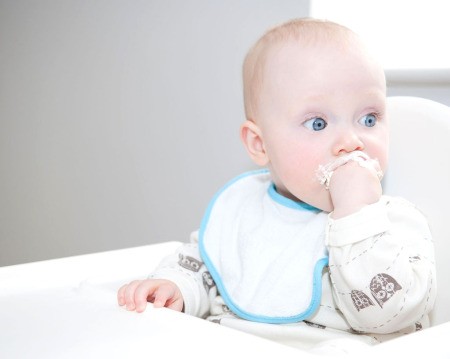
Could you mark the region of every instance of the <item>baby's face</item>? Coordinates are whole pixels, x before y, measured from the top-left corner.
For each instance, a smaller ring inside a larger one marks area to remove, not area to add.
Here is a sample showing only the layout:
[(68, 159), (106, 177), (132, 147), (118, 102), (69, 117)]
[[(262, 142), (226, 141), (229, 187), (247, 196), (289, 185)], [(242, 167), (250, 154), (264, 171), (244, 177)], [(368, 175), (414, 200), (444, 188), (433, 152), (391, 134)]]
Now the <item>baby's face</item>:
[(386, 90), (383, 70), (354, 46), (351, 50), (345, 50), (334, 45), (309, 45), (305, 48), (299, 46), (294, 41), (273, 49), (269, 54), (264, 70), (264, 80), (260, 94), (258, 124), (261, 129), (266, 152), (269, 159), (269, 166), (277, 189), (281, 194), (294, 199), (298, 199), (326, 211), (333, 211), (329, 192), (317, 179), (318, 169), (353, 151), (362, 151), (372, 159), (377, 160), (382, 171), (386, 170), (388, 151), (388, 125), (385, 110), (385, 98)]

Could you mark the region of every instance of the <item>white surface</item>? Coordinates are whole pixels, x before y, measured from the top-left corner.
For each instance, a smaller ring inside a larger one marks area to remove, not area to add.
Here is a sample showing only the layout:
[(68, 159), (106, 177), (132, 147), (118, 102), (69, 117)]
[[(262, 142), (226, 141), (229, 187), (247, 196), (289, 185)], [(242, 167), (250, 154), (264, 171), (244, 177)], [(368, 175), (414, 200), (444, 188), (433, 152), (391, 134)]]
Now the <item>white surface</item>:
[[(129, 279), (143, 278), (164, 255), (172, 252), (179, 243), (171, 242), (161, 244), (102, 253), (0, 268), (0, 358), (116, 358), (149, 357), (156, 353), (164, 358), (185, 357), (200, 358), (208, 356), (219, 348), (221, 357), (239, 353), (250, 354), (255, 347), (263, 348), (269, 356), (283, 352), (288, 357), (299, 352), (293, 349), (192, 317), (166, 309), (155, 310), (151, 306), (143, 313), (128, 312), (117, 305), (116, 296), (117, 289)], [(221, 347), (226, 340), (234, 345), (227, 347)], [(245, 345), (238, 349), (238, 344)]]
[[(68, 258), (0, 268), (0, 358), (7, 358), (138, 358), (158, 356), (167, 358), (184, 357), (190, 358), (223, 357), (253, 357), (257, 353), (264, 353), (264, 357), (303, 358), (318, 358), (314, 354), (301, 351), (180, 313), (165, 309), (154, 309), (150, 306), (142, 315), (127, 311), (117, 305), (116, 292), (119, 286), (128, 280), (146, 276), (165, 254), (169, 254), (179, 245), (178, 241), (154, 245)], [(449, 323), (374, 347), (366, 347), (348, 340), (330, 343), (322, 349), (325, 353), (355, 346), (355, 357), (362, 355), (366, 358), (372, 357), (402, 355), (415, 358), (417, 353), (424, 356), (434, 349), (433, 358), (450, 358), (450, 351), (446, 341), (450, 334)]]
[(438, 291), (435, 305), (432, 315), (433, 324), (438, 324), (450, 321), (450, 286), (446, 277), (450, 272), (450, 226), (448, 213), (450, 204), (450, 107), (421, 97), (388, 97), (387, 108), (390, 119), (391, 132), (389, 168), (387, 169), (383, 187), (386, 194), (404, 197), (414, 203), (425, 215), (429, 221), (435, 247)]
[[(330, 19), (347, 26), (360, 35), (369, 48), (378, 58), (382, 65), (386, 68), (408, 68), (412, 69), (447, 68), (450, 61), (450, 51), (448, 47), (440, 45), (446, 42), (450, 27), (446, 17), (450, 9), (448, 1), (439, 0), (415, 1), (399, 1), (385, 0), (371, 1), (349, 0), (311, 0), (311, 16)], [(382, 19), (383, 26), (374, 27), (367, 19), (369, 18)], [(421, 19), (420, 27), (417, 24), (417, 19)]]

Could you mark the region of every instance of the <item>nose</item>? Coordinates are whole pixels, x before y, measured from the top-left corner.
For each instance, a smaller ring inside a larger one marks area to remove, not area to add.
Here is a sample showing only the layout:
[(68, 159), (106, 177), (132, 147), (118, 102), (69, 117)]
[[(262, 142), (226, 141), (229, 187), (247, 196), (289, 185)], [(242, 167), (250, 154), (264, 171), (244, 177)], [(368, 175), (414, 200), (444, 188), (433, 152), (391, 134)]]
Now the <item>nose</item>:
[(364, 151), (364, 144), (360, 138), (357, 133), (347, 128), (340, 133), (336, 139), (333, 149), (333, 154), (338, 155), (348, 153), (355, 151)]

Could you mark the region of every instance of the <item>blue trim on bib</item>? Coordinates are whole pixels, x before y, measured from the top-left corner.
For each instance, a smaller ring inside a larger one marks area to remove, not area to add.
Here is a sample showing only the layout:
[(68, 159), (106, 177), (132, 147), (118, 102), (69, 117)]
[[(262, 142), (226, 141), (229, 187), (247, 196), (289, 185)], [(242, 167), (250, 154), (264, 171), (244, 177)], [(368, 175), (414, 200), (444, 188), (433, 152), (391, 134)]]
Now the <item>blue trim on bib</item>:
[(312, 211), (320, 212), (319, 211), (321, 210), (317, 208), (304, 202), (299, 201), (295, 201), (284, 196), (277, 192), (274, 183), (272, 183), (269, 187), (268, 192), (270, 197), (276, 202), (286, 207), (293, 209)]
[[(328, 265), (328, 256), (317, 261), (314, 268), (312, 297), (308, 308), (303, 312), (297, 315), (286, 317), (273, 317), (251, 314), (241, 309), (233, 302), (226, 289), (217, 270), (213, 264), (206, 251), (204, 243), (204, 235), (211, 213), (213, 207), (218, 197), (230, 186), (241, 179), (251, 175), (266, 174), (270, 172), (266, 169), (261, 170), (257, 170), (244, 173), (236, 177), (229, 182), (220, 190), (216, 193), (210, 202), (201, 223), (199, 231), (199, 245), (200, 255), (214, 280), (222, 297), (229, 308), (240, 317), (247, 320), (258, 322), (274, 324), (282, 324), (295, 323), (307, 319), (316, 311), (320, 304), (322, 292), (322, 272), (324, 267)], [(296, 202), (281, 195), (275, 190), (273, 183), (268, 189), (270, 197), (279, 203), (290, 208), (304, 210), (312, 210), (319, 211), (318, 209), (303, 202)]]
[(251, 321), (272, 324), (290, 324), (299, 322), (307, 319), (314, 314), (317, 309), (320, 305), (322, 292), (322, 272), (324, 267), (328, 265), (328, 257), (325, 257), (316, 262), (313, 278), (313, 293), (309, 307), (303, 312), (297, 315), (286, 317), (273, 317), (251, 314), (241, 309), (233, 302), (225, 288), (223, 283), (220, 279), (220, 276), (215, 268), (210, 261), (202, 245), (200, 247), (200, 253), (213, 278), (224, 301), (231, 311), (243, 319)]

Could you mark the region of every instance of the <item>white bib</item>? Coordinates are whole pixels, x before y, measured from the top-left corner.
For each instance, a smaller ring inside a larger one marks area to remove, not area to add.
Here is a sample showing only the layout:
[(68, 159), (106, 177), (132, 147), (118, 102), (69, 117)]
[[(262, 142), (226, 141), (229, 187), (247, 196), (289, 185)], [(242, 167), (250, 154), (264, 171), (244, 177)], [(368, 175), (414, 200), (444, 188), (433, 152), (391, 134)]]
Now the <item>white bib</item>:
[(218, 192), (211, 202), (203, 219), (199, 234), (199, 242), (200, 252), (227, 306), (236, 314), (242, 318), (254, 321), (270, 323), (291, 323), (301, 321), (311, 316), (320, 304), (322, 286), (321, 281), (323, 268), (328, 264), (328, 255), (324, 243), (327, 214), (315, 208), (300, 202), (293, 201), (277, 193), (267, 170), (246, 173), (234, 179)]

